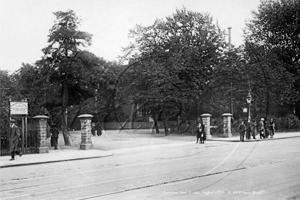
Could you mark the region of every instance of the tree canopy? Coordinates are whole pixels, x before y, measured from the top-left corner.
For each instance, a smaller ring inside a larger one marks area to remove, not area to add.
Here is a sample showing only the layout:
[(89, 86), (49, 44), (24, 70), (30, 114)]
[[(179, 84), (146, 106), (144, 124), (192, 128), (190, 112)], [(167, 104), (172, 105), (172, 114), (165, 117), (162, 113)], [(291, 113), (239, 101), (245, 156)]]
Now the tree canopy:
[(164, 118), (171, 118), (179, 116), (184, 110), (184, 105), (192, 101), (197, 104), (200, 99), (205, 99), (208, 93), (214, 69), (220, 62), (222, 52), (225, 45), (221, 30), (214, 24), (212, 19), (208, 14), (204, 14), (188, 11), (184, 8), (177, 11), (171, 16), (155, 21), (153, 25), (145, 27), (139, 25), (129, 32), (134, 41), (126, 50), (127, 55), (131, 55), (131, 61), (136, 63), (128, 72), (132, 82), (130, 90), (135, 92), (130, 97), (144, 104), (143, 108), (147, 108), (146, 112), (150, 114), (156, 110), (159, 115)]
[[(276, 86), (277, 87), (283, 84), (290, 84), (290, 80), (292, 80), (293, 88), (288, 90), (289, 94), (285, 94), (290, 102), (294, 102), (296, 106), (296, 111), (299, 118), (300, 114), (300, 108), (299, 104), (300, 94), (300, 53), (300, 28), (299, 24), (300, 20), (300, 1), (298, 0), (291, 1), (285, 0), (280, 0), (276, 1), (262, 1), (258, 9), (258, 11), (253, 13), (254, 18), (247, 23), (246, 35), (246, 51), (248, 51), (250, 55), (254, 55), (254, 51), (262, 53), (260, 57), (267, 55), (261, 51), (263, 48), (274, 62), (276, 59), (276, 64), (269, 59), (268, 63), (272, 65), (268, 71), (281, 72), (280, 75), (285, 74), (285, 79), (276, 79), (282, 81), (280, 85), (275, 81), (271, 83), (277, 83)], [(277, 95), (282, 98), (282, 95)], [(257, 59), (258, 54), (256, 54)]]

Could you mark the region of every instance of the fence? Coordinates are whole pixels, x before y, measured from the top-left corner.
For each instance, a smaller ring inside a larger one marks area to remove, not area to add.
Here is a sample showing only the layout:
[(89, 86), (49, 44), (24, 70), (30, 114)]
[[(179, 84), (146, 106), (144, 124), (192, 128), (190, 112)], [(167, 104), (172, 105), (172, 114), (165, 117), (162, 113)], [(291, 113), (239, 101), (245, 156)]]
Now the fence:
[[(154, 122), (132, 122), (134, 123), (128, 122), (104, 122), (103, 124), (102, 122), (102, 127), (106, 130), (117, 130), (122, 128), (123, 129), (150, 129), (154, 128)], [(160, 129), (163, 128), (162, 123), (158, 123), (158, 126)]]
[[(32, 122), (30, 122), (29, 124), (28, 122), (27, 132), (25, 131), (21, 136), (19, 139), (18, 146), (18, 150), (24, 154), (36, 153), (37, 151), (37, 147), (38, 141), (37, 132), (34, 128), (34, 126)], [(0, 156), (10, 155), (9, 139), (9, 135), (8, 131), (4, 131), (6, 132), (1, 132), (1, 141), (0, 152)], [(22, 133), (21, 129), (20, 132), (21, 133)]]

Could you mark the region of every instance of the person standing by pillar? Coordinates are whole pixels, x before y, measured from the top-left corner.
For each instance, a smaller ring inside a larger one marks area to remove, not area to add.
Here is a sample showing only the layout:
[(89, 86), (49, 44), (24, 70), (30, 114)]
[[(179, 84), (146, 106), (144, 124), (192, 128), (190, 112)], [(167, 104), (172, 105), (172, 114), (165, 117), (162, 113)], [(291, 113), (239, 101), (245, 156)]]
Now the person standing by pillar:
[(245, 133), (246, 131), (246, 127), (243, 120), (242, 120), (238, 128), (240, 135), (240, 142), (244, 142)]
[(94, 137), (96, 135), (96, 131), (95, 122), (92, 122), (91, 127), (92, 127), (91, 132)]
[(54, 147), (54, 151), (55, 150), (59, 149), (56, 147), (58, 147), (58, 143), (59, 131), (56, 125), (57, 124), (53, 124), (51, 130), (51, 147)]
[(97, 125), (97, 136), (101, 136), (102, 135), (102, 131), (101, 122), (98, 122)]
[(16, 126), (15, 121), (16, 120), (12, 119), (10, 121), (10, 131), (9, 140), (11, 156), (10, 162), (11, 161), (15, 160), (15, 154), (19, 155), (21, 157), (22, 154), (18, 151), (18, 144), (20, 136), (20, 131), (18, 127)]

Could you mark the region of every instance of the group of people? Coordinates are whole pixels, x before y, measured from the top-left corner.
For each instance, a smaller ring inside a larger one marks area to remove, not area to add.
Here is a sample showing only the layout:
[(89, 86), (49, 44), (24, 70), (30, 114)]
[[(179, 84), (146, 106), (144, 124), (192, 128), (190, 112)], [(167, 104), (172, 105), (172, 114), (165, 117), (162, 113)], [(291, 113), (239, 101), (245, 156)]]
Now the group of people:
[(269, 119), (271, 120), (269, 122), (263, 118), (261, 118), (260, 122), (257, 124), (255, 120), (249, 123), (250, 122), (244, 121), (242, 120), (238, 128), (240, 135), (240, 141), (243, 142), (244, 142), (244, 138), (246, 137), (246, 139), (251, 139), (251, 135), (253, 138), (254, 139), (256, 139), (256, 136), (259, 134), (260, 139), (264, 139), (269, 137), (269, 135), (272, 139), (275, 133), (275, 123), (273, 119)]
[[(22, 152), (18, 149), (20, 149), (20, 145), (19, 142), (21, 138), (21, 135), (19, 127), (16, 124), (15, 120), (11, 118), (10, 123), (9, 144), (11, 155), (11, 157), (10, 161), (16, 160), (15, 159), (15, 155), (19, 155), (20, 157), (22, 156)], [(54, 148), (56, 151), (58, 148), (58, 144), (59, 130), (56, 125), (57, 124), (52, 124), (48, 131), (49, 131), (49, 135), (51, 136), (51, 147), (55, 147)]]
[(102, 128), (100, 123), (98, 122), (96, 125), (94, 122), (91, 124), (92, 126), (91, 132), (93, 136), (97, 136), (95, 135), (100, 136), (102, 135)]
[(205, 126), (201, 123), (199, 123), (197, 127), (197, 132), (196, 136), (197, 140), (196, 143), (198, 143), (199, 139), (200, 141), (199, 145), (200, 143), (204, 143), (204, 142), (206, 139)]

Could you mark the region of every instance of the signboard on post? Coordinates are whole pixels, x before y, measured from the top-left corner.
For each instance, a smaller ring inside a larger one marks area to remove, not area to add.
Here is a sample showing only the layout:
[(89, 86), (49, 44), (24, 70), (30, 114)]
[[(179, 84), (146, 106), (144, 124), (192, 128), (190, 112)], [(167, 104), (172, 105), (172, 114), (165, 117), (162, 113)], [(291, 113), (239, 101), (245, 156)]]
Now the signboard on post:
[(13, 115), (28, 115), (28, 102), (10, 102), (10, 114)]

